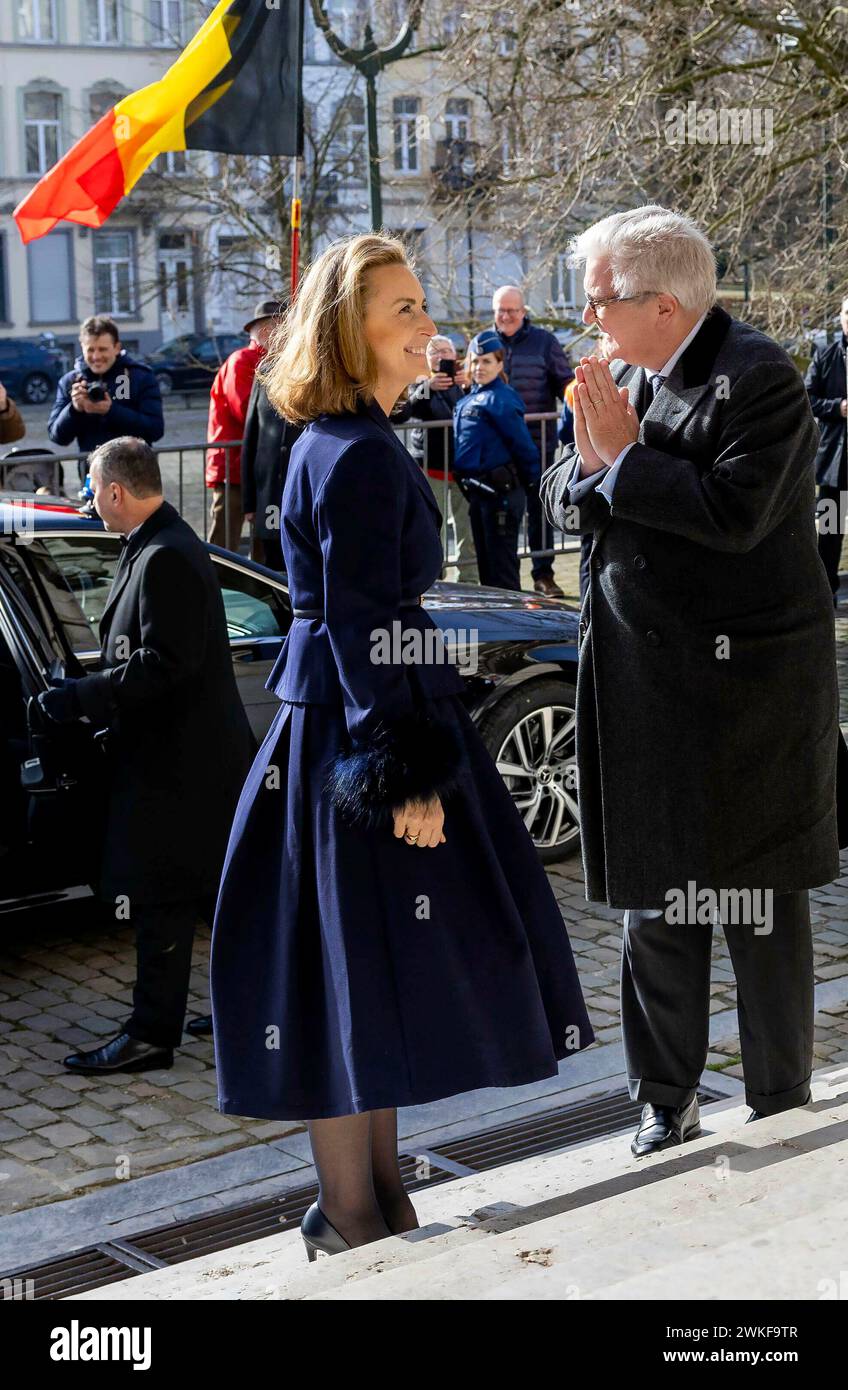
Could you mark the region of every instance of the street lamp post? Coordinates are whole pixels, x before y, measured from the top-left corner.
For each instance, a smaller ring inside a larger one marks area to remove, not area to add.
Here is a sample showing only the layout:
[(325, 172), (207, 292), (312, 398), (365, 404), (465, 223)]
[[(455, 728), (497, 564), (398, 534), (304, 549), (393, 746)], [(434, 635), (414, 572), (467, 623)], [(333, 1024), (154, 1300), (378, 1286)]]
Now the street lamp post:
[(363, 46), (355, 48), (344, 42), (333, 30), (326, 11), (324, 0), (311, 0), (313, 17), (331, 50), (342, 61), (355, 68), (366, 81), (366, 116), (368, 155), (371, 230), (378, 231), (383, 223), (378, 129), (376, 78), (383, 69), (403, 55), (411, 43), (420, 20), (424, 0), (412, 0), (407, 17), (393, 42), (383, 47), (376, 43), (370, 23), (365, 25)]

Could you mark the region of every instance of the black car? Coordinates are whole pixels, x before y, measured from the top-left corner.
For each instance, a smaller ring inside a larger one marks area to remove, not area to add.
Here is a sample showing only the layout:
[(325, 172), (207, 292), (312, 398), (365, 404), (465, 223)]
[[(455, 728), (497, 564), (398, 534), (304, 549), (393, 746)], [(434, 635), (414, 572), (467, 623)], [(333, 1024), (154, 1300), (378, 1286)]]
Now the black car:
[(165, 342), (157, 349), (147, 354), (144, 360), (153, 370), (163, 396), (174, 390), (210, 389), (215, 375), (222, 363), (231, 353), (249, 342), (248, 334), (240, 333), (211, 335), (187, 334)]
[(43, 404), (54, 397), (57, 384), (62, 374), (62, 364), (60, 355), (36, 343), (10, 338), (1, 338), (0, 343), (0, 381), (14, 400), (28, 404)]
[[(90, 839), (102, 760), (96, 729), (82, 722), (58, 727), (48, 737), (27, 719), (27, 702), (57, 676), (79, 676), (99, 663), (98, 621), (106, 602), (119, 552), (118, 535), (106, 531), (99, 520), (31, 498), (27, 506), (0, 503), (0, 913), (89, 893), (87, 867), (97, 856)], [(578, 847), (574, 751), (574, 721), (578, 614), (560, 602), (529, 594), (439, 582), (425, 596), (426, 606), (441, 629), (448, 649), (457, 648), (466, 704), (504, 778), (544, 861), (561, 860)], [(281, 575), (210, 544), (209, 552), (221, 585), (238, 685), (256, 739), (262, 741), (280, 702), (264, 686), (291, 622), (290, 598)]]

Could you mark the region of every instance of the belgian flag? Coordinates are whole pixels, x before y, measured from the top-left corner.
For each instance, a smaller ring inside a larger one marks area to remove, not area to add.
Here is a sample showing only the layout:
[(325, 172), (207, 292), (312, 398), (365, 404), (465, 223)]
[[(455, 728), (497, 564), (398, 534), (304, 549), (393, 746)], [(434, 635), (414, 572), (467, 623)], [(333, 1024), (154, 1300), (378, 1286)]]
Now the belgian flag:
[(32, 189), (13, 212), (24, 243), (47, 233), (61, 219), (97, 228), (102, 225), (152, 162), (161, 152), (194, 149), (245, 155), (302, 155), (302, 0), (221, 0), (174, 64), (160, 80), (122, 99), (94, 125)]

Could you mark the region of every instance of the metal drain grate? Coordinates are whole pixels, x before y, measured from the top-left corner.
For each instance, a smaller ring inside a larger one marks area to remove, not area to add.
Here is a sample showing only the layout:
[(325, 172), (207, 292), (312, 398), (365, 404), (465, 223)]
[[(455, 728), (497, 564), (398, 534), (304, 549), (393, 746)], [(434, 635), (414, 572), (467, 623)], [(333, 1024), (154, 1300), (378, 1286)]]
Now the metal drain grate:
[[(635, 1127), (641, 1113), (643, 1102), (633, 1102), (627, 1092), (618, 1092), (608, 1096), (594, 1099), (557, 1110), (545, 1112), (442, 1145), (435, 1145), (431, 1151), (437, 1161), (441, 1157), (470, 1171), (481, 1171), (515, 1162), (527, 1157), (612, 1134), (631, 1125)], [(717, 1093), (702, 1088), (699, 1092), (699, 1104), (707, 1104), (721, 1098)]]
[[(317, 1184), (308, 1184), (274, 1197), (159, 1226), (126, 1238), (92, 1246), (48, 1262), (0, 1275), (0, 1299), (58, 1300), (160, 1267), (167, 1267), (296, 1227), (318, 1193)], [(631, 1101), (625, 1090), (519, 1120), (430, 1149), (410, 1148), (398, 1155), (406, 1188), (409, 1192), (607, 1135), (637, 1122), (642, 1103)], [(719, 1094), (703, 1088), (698, 1095), (702, 1105), (724, 1098)]]

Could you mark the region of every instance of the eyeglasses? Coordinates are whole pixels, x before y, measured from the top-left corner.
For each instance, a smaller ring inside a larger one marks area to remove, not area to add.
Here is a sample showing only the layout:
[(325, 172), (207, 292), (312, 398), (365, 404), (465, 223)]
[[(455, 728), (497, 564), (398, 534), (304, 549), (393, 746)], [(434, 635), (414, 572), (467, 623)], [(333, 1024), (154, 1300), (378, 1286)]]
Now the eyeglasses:
[(654, 294), (661, 293), (658, 291), (646, 291), (630, 296), (612, 296), (604, 298), (596, 298), (587, 294), (585, 295), (586, 305), (590, 310), (596, 317), (598, 309), (603, 309), (613, 303), (627, 302), (642, 298)]

